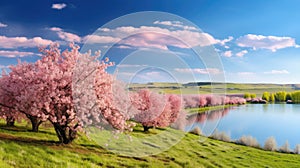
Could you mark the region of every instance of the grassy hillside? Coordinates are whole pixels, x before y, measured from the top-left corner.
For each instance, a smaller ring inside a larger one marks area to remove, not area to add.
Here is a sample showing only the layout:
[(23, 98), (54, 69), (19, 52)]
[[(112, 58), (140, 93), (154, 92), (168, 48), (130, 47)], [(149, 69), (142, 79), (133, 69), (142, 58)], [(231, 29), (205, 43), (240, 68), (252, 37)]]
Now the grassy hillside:
[(197, 83), (178, 84), (174, 83), (159, 83), (137, 84), (131, 84), (130, 87), (133, 90), (141, 88), (148, 88), (154, 90), (160, 90), (167, 93), (181, 94), (194, 94), (196, 93), (205, 94), (213, 92), (216, 93), (222, 93), (226, 92), (228, 94), (243, 94), (246, 92), (255, 93), (259, 96), (261, 96), (263, 92), (267, 91), (270, 92), (286, 91), (289, 92), (300, 89), (299, 85), (295, 84), (251, 84), (233, 83), (229, 83), (223, 84), (219, 83), (199, 82)]
[[(191, 134), (187, 134), (179, 143), (168, 150), (157, 155), (149, 156), (140, 158), (134, 157), (119, 156), (100, 147), (96, 144), (90, 141), (84, 136), (80, 136), (73, 144), (67, 145), (60, 145), (56, 143), (56, 137), (54, 131), (50, 128), (43, 127), (39, 133), (33, 133), (29, 131), (27, 126), (23, 124), (12, 128), (4, 126), (4, 123), (0, 123), (0, 167), (70, 167), (74, 168), (79, 167), (298, 167), (300, 164), (300, 155), (277, 153), (262, 150), (219, 141)], [(145, 133), (136, 130), (133, 134), (143, 134), (140, 136), (145, 136)], [(161, 130), (151, 130), (152, 132), (158, 132)]]

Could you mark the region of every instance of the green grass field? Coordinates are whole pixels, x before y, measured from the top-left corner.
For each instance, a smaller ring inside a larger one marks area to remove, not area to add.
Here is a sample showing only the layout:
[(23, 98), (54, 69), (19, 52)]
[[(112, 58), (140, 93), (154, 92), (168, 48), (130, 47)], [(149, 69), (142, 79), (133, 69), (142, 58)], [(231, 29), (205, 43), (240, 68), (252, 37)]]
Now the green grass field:
[[(3, 120), (0, 124), (0, 167), (47, 167), (51, 168), (60, 167), (68, 167), (72, 168), (83, 167), (299, 167), (300, 163), (300, 155), (279, 153), (266, 151), (259, 149), (229, 143), (198, 136), (190, 133), (186, 134), (180, 142), (169, 149), (159, 154), (145, 157), (131, 157), (118, 155), (104, 149), (82, 135), (74, 142), (68, 145), (60, 145), (56, 143), (57, 139), (53, 129), (43, 126), (38, 133), (30, 132), (26, 124), (19, 124), (15, 127), (5, 127)], [(132, 134), (132, 136), (140, 137), (151, 136), (149, 135), (160, 133), (161, 129), (150, 130), (150, 133), (146, 134), (137, 128)]]
[(268, 91), (266, 92), (270, 92), (274, 93), (280, 91), (284, 91), (291, 92), (296, 90), (294, 89), (299, 89), (299, 85), (293, 84), (253, 84), (231, 83), (226, 83), (222, 84), (218, 83), (209, 84), (206, 82), (202, 82), (204, 83), (199, 83), (198, 86), (184, 84), (168, 83), (159, 83), (137, 84), (131, 84), (130, 86), (133, 90), (141, 88), (148, 88), (153, 90), (160, 91), (165, 93), (180, 94), (195, 94), (199, 93), (200, 94), (219, 93), (224, 94), (224, 93), (229, 94), (243, 94), (247, 92), (253, 93), (257, 94), (258, 97), (261, 97), (262, 93)]

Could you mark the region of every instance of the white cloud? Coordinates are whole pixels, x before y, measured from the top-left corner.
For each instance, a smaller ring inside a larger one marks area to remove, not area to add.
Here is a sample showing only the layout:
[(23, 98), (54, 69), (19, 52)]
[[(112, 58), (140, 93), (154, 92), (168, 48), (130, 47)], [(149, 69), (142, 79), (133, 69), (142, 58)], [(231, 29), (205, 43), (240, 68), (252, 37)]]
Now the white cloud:
[(242, 57), (249, 52), (247, 50), (243, 50), (241, 51), (235, 54), (237, 55), (235, 56)]
[(0, 22), (0, 28), (7, 27), (8, 25)]
[(92, 35), (88, 35), (83, 38), (83, 42), (85, 42), (91, 44), (98, 44), (113, 43), (120, 41), (121, 39), (116, 37), (106, 36)]
[(56, 32), (59, 38), (65, 41), (70, 42), (81, 42), (81, 37), (80, 37), (77, 35), (72, 33), (66, 32), (62, 29), (57, 27), (51, 27), (53, 28), (49, 28), (49, 30)]
[(57, 27), (53, 27), (49, 28), (49, 30), (59, 32), (59, 31), (63, 31), (61, 28)]
[(192, 26), (187, 26), (182, 23), (183, 22), (177, 21), (156, 21), (152, 23), (154, 24), (168, 26), (174, 27), (181, 28), (185, 30), (197, 30), (197, 28)]
[(294, 38), (288, 37), (267, 36), (260, 35), (249, 34), (244, 36), (239, 37), (236, 41), (238, 46), (243, 47), (250, 47), (254, 49), (254, 50), (259, 49), (267, 49), (272, 51), (273, 52), (277, 51), (276, 50), (285, 48), (290, 47), (298, 47), (298, 45), (296, 43)]
[(241, 76), (245, 76), (254, 75), (256, 73), (250, 72), (238, 72), (237, 74)]
[(232, 55), (232, 51), (228, 50), (229, 51), (225, 51), (223, 54), (223, 56), (227, 57), (231, 57)]
[(29, 47), (46, 46), (50, 44), (54, 42), (53, 41), (41, 38), (41, 37), (28, 38), (26, 37), (12, 37), (0, 36), (0, 48), (12, 48), (25, 47)]
[(119, 43), (129, 45), (135, 47), (142, 47), (157, 48), (166, 50), (168, 46), (172, 46), (180, 48), (190, 48), (196, 46), (207, 46), (215, 44), (225, 45), (226, 42), (232, 40), (232, 36), (227, 39), (223, 40), (215, 39), (211, 34), (196, 31), (184, 30), (186, 29), (180, 30), (172, 30), (165, 28), (149, 26), (131, 27), (133, 26), (125, 26), (121, 27), (118, 27), (114, 29), (104, 28), (99, 29), (101, 35), (90, 35), (86, 37), (92, 36), (91, 40), (86, 41), (92, 43), (106, 43), (106, 41), (113, 42), (111, 43), (124, 39)]
[(264, 72), (264, 74), (289, 74), (289, 71), (285, 70), (271, 70), (273, 71)]
[(61, 3), (57, 4), (52, 4), (52, 9), (55, 9), (60, 10), (66, 7), (67, 5), (64, 3)]
[(36, 55), (40, 55), (32, 52), (25, 52), (19, 51), (13, 50), (15, 51), (4, 50), (0, 50), (0, 56), (12, 58), (16, 57), (20, 56), (19, 57), (29, 56)]
[[(223, 46), (227, 43), (233, 40), (234, 38), (231, 36), (230, 36), (226, 39), (224, 39), (220, 41), (220, 44)], [(225, 46), (225, 48), (230, 48), (227, 46)]]
[(175, 68), (174, 70), (181, 73), (189, 73), (204, 74), (219, 74), (222, 72), (219, 69), (215, 68), (208, 68), (204, 69), (200, 68)]

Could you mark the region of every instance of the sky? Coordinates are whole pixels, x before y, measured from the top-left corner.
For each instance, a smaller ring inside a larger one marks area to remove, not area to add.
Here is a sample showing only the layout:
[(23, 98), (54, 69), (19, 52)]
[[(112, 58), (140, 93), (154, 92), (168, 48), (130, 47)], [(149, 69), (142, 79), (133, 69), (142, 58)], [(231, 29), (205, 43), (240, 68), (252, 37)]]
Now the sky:
[(300, 1), (296, 0), (246, 0), (242, 1), (236, 0), (191, 0), (187, 1), (173, 0), (166, 0), (162, 1), (156, 0), (147, 1), (133, 0), (129, 1), (119, 0), (100, 1), (96, 0), (69, 0), (65, 1), (39, 0), (26, 1), (22, 0), (0, 0), (0, 69), (8, 69), (9, 65), (16, 65), (18, 59), (28, 62), (34, 62), (42, 56), (38, 51), (38, 46), (44, 46), (53, 43), (59, 43), (62, 49), (66, 48), (71, 41), (81, 46), (83, 53), (89, 49), (96, 50), (101, 50), (103, 58), (108, 57), (116, 63), (116, 68), (109, 69), (109, 73), (115, 73), (118, 78), (128, 82), (165, 82), (220, 81), (246, 83), (300, 83), (299, 65), (300, 61)]

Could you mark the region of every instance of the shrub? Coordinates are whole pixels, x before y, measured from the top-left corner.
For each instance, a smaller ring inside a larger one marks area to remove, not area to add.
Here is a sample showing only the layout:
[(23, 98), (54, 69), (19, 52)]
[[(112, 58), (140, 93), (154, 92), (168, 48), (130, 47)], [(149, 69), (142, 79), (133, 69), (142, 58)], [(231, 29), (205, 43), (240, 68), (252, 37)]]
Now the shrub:
[(270, 95), (269, 101), (271, 102), (275, 102), (275, 96), (272, 92)]
[(256, 94), (252, 93), (251, 95), (250, 93), (250, 97), (253, 98), (251, 99), (256, 98)]
[(291, 98), (294, 104), (295, 103), (300, 103), (300, 91), (296, 91), (292, 93), (291, 94)]
[(279, 151), (285, 153), (289, 153), (290, 151), (290, 149), (288, 141), (286, 141), (284, 145), (280, 147)]
[(265, 141), (264, 148), (265, 150), (274, 151), (276, 150), (277, 146), (277, 145), (276, 141), (274, 137), (270, 137)]
[(245, 99), (251, 98), (251, 97), (250, 93), (245, 93), (244, 96)]
[(215, 139), (227, 142), (231, 142), (231, 139), (229, 135), (228, 135), (224, 132), (220, 132), (217, 130), (215, 130), (213, 134), (210, 136), (214, 139)]
[(253, 147), (260, 148), (260, 144), (259, 143), (254, 137), (250, 136), (243, 136), (235, 142), (238, 144), (245, 145), (245, 146), (249, 146)]
[(198, 127), (196, 127), (189, 132), (196, 135), (201, 135), (202, 133), (201, 129)]
[(270, 93), (268, 92), (264, 92), (262, 96), (262, 99), (268, 101), (270, 100)]
[(286, 101), (286, 97), (287, 93), (285, 91), (281, 91), (276, 93), (275, 94), (275, 100), (281, 102), (285, 102)]
[(300, 154), (300, 144), (297, 144), (294, 150), (295, 155), (296, 154)]

